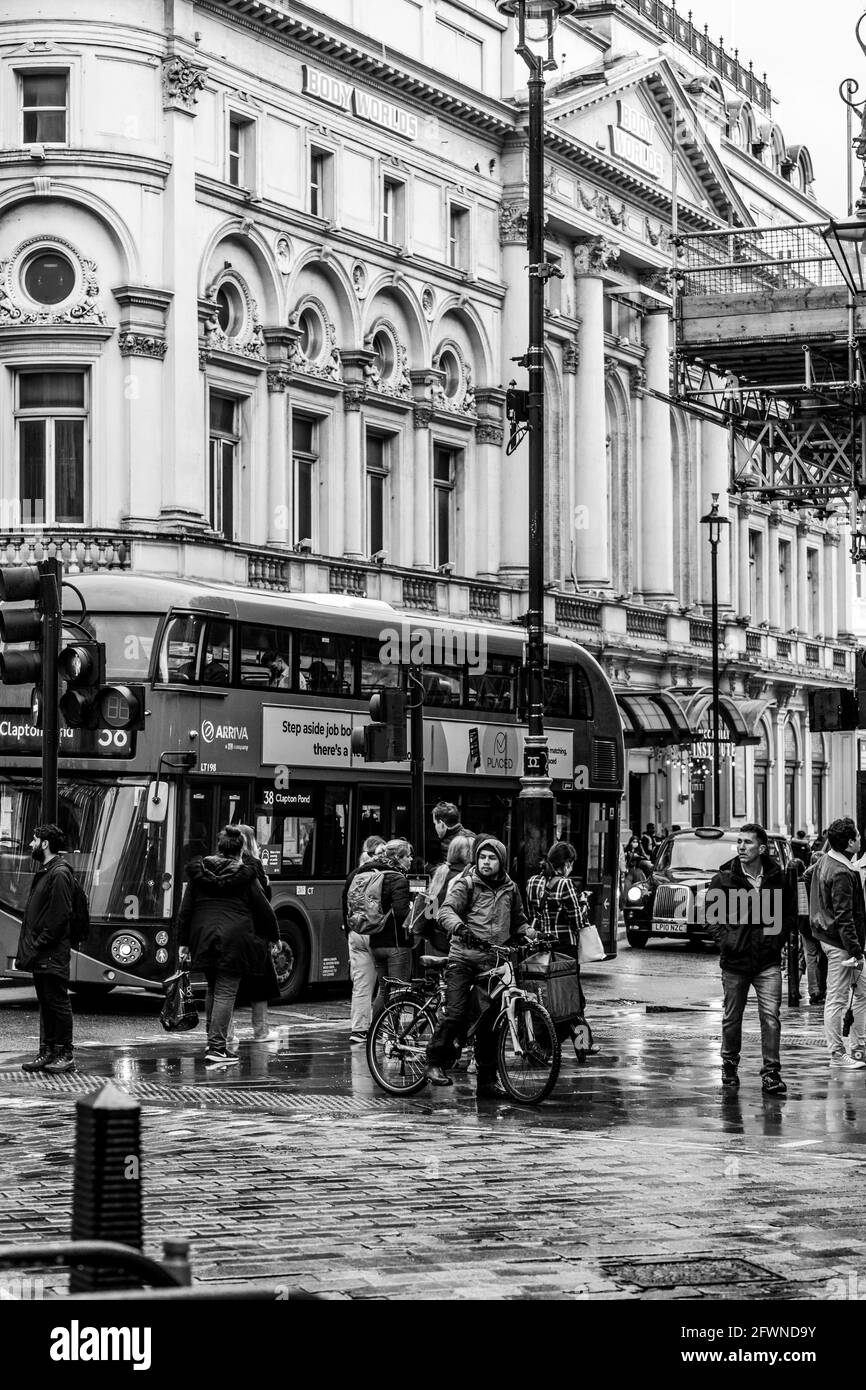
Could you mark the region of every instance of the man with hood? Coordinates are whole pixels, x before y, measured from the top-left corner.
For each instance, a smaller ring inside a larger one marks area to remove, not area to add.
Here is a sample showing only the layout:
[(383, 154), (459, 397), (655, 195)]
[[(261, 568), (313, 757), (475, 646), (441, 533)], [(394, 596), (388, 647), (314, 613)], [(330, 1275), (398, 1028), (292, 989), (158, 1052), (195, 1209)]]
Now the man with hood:
[(221, 832), (216, 855), (195, 860), (186, 867), (187, 883), (178, 917), (179, 961), (205, 973), (208, 982), (206, 1062), (226, 1065), (238, 1060), (227, 1048), (236, 997), (243, 977), (264, 975), (267, 964), (268, 942), (275, 948), (280, 940), (277, 919), (259, 883), (254, 866), (243, 862), (244, 840), (237, 826), (228, 826)]
[(750, 987), (754, 988), (758, 1006), (762, 1043), (762, 1089), (766, 1094), (783, 1095), (788, 1090), (781, 1077), (780, 1050), (782, 981), (781, 976), (781, 952), (790, 932), (796, 928), (797, 897), (794, 879), (768, 853), (768, 835), (762, 826), (752, 823), (744, 825), (738, 833), (736, 857), (724, 864), (712, 880), (705, 899), (705, 923), (719, 946), (724, 996), (722, 1031), (722, 1085), (733, 1090), (739, 1087), (738, 1067), (741, 1049), (742, 1019)]
[[(481, 836), (474, 845), (472, 868), (453, 880), (437, 918), (439, 926), (451, 933), (444, 1012), (427, 1050), (429, 1081), (440, 1086), (453, 1084), (445, 1069), (454, 1062), (456, 1038), (465, 1036), (473, 988), (480, 974), (496, 963), (490, 946), (505, 944), (513, 935), (532, 937), (518, 887), (506, 873), (507, 853), (504, 844), (491, 836)], [(495, 1016), (491, 1009), (474, 1036), (478, 1094), (495, 1096), (505, 1094), (496, 1081), (492, 1026)]]

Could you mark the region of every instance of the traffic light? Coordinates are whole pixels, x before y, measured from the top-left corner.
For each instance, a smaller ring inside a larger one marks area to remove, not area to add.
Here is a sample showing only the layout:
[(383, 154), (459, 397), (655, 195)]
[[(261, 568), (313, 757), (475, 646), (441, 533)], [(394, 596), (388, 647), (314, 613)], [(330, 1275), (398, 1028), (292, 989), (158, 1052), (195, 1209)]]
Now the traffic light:
[(97, 698), (98, 720), (100, 727), (118, 730), (143, 730), (145, 726), (145, 687), (141, 685), (114, 684), (102, 687), (98, 692)]
[(858, 715), (858, 698), (854, 691), (846, 689), (825, 689), (810, 692), (809, 700), (810, 712), (810, 725), (812, 733), (825, 733), (855, 730), (859, 725), (859, 720), (866, 716), (866, 701), (861, 701)]
[[(0, 599), (5, 606), (0, 610), (0, 639), (4, 644), (17, 643), (35, 643), (35, 649), (26, 651), (3, 651), (0, 655), (0, 682), (10, 685), (30, 683), (39, 685), (42, 679), (43, 663), (42, 645), (44, 638), (42, 599), (42, 576), (36, 564), (0, 568)], [(31, 603), (29, 607), (6, 607), (5, 604)]]
[(66, 691), (59, 701), (59, 707), (68, 728), (96, 728), (99, 724), (99, 693), (105, 679), (105, 646), (94, 639), (81, 638), (76, 640), (61, 651), (58, 661), (58, 672), (60, 679), (66, 681)]
[(389, 688), (374, 693), (370, 700), (369, 706), (372, 723), (353, 731), (351, 742), (353, 754), (362, 757), (367, 762), (403, 761), (408, 758), (408, 744), (406, 728), (407, 696), (399, 689)]

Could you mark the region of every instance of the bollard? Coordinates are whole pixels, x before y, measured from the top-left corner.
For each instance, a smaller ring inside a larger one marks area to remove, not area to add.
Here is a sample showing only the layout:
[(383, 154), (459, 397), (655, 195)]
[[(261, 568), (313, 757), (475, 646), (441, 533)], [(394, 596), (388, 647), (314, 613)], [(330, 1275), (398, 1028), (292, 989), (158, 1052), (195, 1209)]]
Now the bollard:
[(164, 1239), (163, 1244), (163, 1256), (162, 1265), (173, 1277), (179, 1286), (190, 1286), (192, 1282), (192, 1271), (189, 1259), (189, 1242), (175, 1239)]
[(789, 1007), (798, 1007), (800, 1000), (800, 980), (799, 965), (800, 937), (796, 920), (788, 932), (787, 943), (787, 1001)]
[[(99, 1091), (77, 1102), (72, 1231), (72, 1240), (100, 1240), (117, 1242), (142, 1251), (140, 1104), (109, 1081)], [(70, 1294), (99, 1289), (136, 1288), (141, 1284), (137, 1277), (108, 1266), (73, 1266), (70, 1275)]]

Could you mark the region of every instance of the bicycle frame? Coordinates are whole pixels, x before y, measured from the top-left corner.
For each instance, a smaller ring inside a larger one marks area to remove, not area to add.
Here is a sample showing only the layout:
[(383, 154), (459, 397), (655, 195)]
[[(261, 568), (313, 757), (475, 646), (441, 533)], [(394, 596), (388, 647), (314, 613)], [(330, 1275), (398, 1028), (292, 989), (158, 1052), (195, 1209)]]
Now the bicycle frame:
[[(479, 980), (498, 978), (499, 984), (488, 992), (491, 1003), (500, 1000), (500, 1013), (505, 1015), (515, 1053), (520, 1056), (525, 1055), (518, 1035), (515, 1005), (519, 999), (530, 999), (529, 994), (515, 983), (515, 975), (513, 963), (509, 958), (503, 958), (499, 964), (484, 972), (479, 976)], [(473, 1024), (468, 1036), (473, 1037), (480, 1019)], [(497, 954), (501, 954), (497, 947), (492, 947)]]

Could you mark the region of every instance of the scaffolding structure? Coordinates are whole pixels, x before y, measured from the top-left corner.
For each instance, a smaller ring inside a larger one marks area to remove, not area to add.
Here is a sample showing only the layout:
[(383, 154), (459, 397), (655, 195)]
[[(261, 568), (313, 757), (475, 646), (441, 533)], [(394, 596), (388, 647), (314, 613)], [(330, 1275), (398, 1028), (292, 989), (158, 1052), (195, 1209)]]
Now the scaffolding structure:
[(730, 490), (783, 500), (824, 513), (851, 509), (856, 531), (857, 504), (866, 497), (866, 408), (864, 356), (866, 341), (866, 306), (856, 303), (821, 235), (827, 223), (741, 228), (678, 236), (675, 240), (673, 273), (675, 338), (673, 374), (674, 402), (730, 430)]

